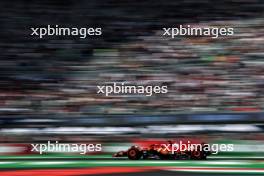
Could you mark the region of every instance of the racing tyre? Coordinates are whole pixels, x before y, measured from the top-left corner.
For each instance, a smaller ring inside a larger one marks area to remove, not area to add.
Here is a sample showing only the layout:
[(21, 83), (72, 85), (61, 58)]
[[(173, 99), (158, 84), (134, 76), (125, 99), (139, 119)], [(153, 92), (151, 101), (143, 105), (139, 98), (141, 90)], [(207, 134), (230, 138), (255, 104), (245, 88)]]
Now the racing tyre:
[(192, 159), (199, 159), (197, 160), (202, 159), (203, 156), (203, 152), (201, 151), (193, 151), (192, 153), (192, 157), (191, 155)]
[(142, 155), (141, 151), (138, 151), (140, 150), (136, 148), (132, 148), (128, 150), (127, 154), (129, 159), (132, 160), (139, 160), (140, 159)]

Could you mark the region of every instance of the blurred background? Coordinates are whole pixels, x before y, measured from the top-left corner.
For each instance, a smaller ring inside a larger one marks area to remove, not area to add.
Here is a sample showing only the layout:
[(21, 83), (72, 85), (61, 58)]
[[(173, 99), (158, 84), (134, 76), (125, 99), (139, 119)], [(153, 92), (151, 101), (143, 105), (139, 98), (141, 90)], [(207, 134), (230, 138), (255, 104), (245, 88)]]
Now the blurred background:
[[(264, 27), (264, 3), (259, 0), (225, 0), (221, 1), (201, 0), (166, 0), (159, 2), (149, 0), (143, 1), (121, 0), (81, 0), (9, 1), (0, 2), (0, 114), (0, 161), (18, 160), (19, 164), (2, 163), (1, 168), (16, 168), (28, 162), (20, 159), (52, 159), (60, 157), (65, 158), (110, 158), (113, 153), (127, 148), (141, 140), (162, 139), (193, 138), (212, 143), (235, 143), (234, 151), (213, 156), (211, 159), (247, 159), (253, 162), (264, 157), (264, 125)], [(85, 156), (69, 153), (54, 153), (41, 156), (31, 152), (31, 143), (45, 143), (49, 140), (71, 143), (102, 143), (103, 149), (102, 153), (92, 153)], [(188, 25), (220, 27), (233, 27), (235, 32), (234, 36), (215, 39), (199, 36), (177, 37), (173, 39), (162, 37), (163, 27), (176, 27), (180, 25)], [(97, 93), (97, 85), (104, 85), (112, 82), (124, 82), (136, 85), (167, 85), (169, 92), (165, 94), (153, 94), (150, 98), (143, 95), (115, 95), (107, 97)], [(56, 24), (66, 27), (102, 27), (103, 36), (84, 38), (47, 36), (41, 39), (30, 36), (32, 27), (43, 27)], [(264, 168), (259, 162), (256, 168)], [(237, 166), (247, 167), (239, 162)], [(59, 167), (67, 167), (62, 163)], [(34, 167), (28, 164), (29, 169)], [(190, 162), (186, 166), (192, 166)]]

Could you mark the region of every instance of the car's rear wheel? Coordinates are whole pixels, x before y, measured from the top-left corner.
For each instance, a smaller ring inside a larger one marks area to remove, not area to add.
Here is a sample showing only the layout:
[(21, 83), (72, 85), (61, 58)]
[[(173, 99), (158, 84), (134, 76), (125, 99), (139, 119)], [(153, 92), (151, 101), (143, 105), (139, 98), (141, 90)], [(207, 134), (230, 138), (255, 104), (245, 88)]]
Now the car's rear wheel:
[(197, 160), (203, 159), (204, 154), (203, 153), (202, 151), (193, 151), (191, 155), (191, 158), (194, 159), (199, 159)]
[(142, 154), (142, 153), (139, 149), (135, 148), (132, 148), (128, 150), (127, 154), (129, 159), (133, 160), (137, 160), (141, 158)]

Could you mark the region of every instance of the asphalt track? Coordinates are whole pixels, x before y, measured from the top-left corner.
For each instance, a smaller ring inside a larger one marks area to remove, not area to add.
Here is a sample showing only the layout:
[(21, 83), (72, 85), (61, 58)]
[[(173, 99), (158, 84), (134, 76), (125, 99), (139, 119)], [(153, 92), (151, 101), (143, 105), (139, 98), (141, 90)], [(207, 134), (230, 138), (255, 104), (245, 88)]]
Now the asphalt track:
[[(67, 158), (62, 157), (48, 158), (33, 158), (21, 157), (16, 159), (8, 158), (1, 158), (0, 156), (0, 162), (3, 161), (28, 161), (29, 159), (32, 161), (46, 161), (44, 160), (51, 161), (68, 161), (66, 160), (75, 161), (131, 161), (128, 159), (123, 157), (121, 158), (99, 158), (101, 157), (95, 158), (81, 158), (75, 157)], [(228, 157), (223, 157), (219, 158), (209, 158), (205, 161), (219, 161), (236, 160), (242, 160), (240, 161), (247, 160), (264, 161), (264, 158), (260, 157), (245, 157), (247, 158), (235, 157), (232, 158)], [(146, 159), (148, 160), (143, 160), (146, 161), (157, 161), (152, 159)], [(163, 160), (166, 161), (174, 161), (172, 160)], [(141, 159), (140, 161), (142, 161)]]
[(41, 156), (0, 156), (0, 176), (26, 176), (30, 175), (45, 176), (45, 175), (52, 176), (74, 176), (80, 175), (85, 176), (85, 175), (132, 176), (148, 176), (179, 175), (190, 176), (225, 175), (227, 176), (236, 174), (237, 175), (264, 175), (264, 158), (242, 158), (244, 157), (210, 158), (206, 161), (180, 160), (142, 160), (134, 161), (123, 158), (113, 158), (110, 156), (100, 156), (102, 157), (94, 156), (87, 157), (65, 156), (46, 156)]
[[(149, 172), (145, 172), (129, 173), (109, 174), (106, 176), (213, 176), (211, 175), (218, 176), (234, 176), (234, 174), (228, 174), (206, 173), (187, 173), (177, 172), (161, 171), (151, 171)], [(258, 175), (256, 174), (249, 174), (252, 176), (259, 176), (259, 173)], [(237, 173), (236, 175), (238, 175)], [(98, 174), (97, 176), (99, 176)]]

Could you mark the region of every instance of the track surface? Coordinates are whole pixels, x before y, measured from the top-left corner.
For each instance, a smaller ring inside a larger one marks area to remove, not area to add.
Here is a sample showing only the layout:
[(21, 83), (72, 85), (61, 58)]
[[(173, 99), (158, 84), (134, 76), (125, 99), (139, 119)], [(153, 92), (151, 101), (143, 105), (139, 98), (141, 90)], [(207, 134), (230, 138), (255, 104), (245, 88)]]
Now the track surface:
[(0, 156), (0, 176), (26, 176), (31, 175), (46, 176), (44, 175), (53, 176), (95, 175), (122, 176), (143, 176), (184, 175), (188, 176), (227, 175), (227, 176), (236, 174), (240, 175), (244, 174), (251, 175), (264, 175), (264, 159), (260, 158), (229, 158), (231, 157), (223, 158), (210, 158), (205, 161), (181, 160), (142, 160), (134, 161), (123, 158), (112, 158), (109, 156), (100, 156), (102, 157), (94, 156), (87, 157), (65, 156), (22, 156), (18, 157), (14, 156)]

